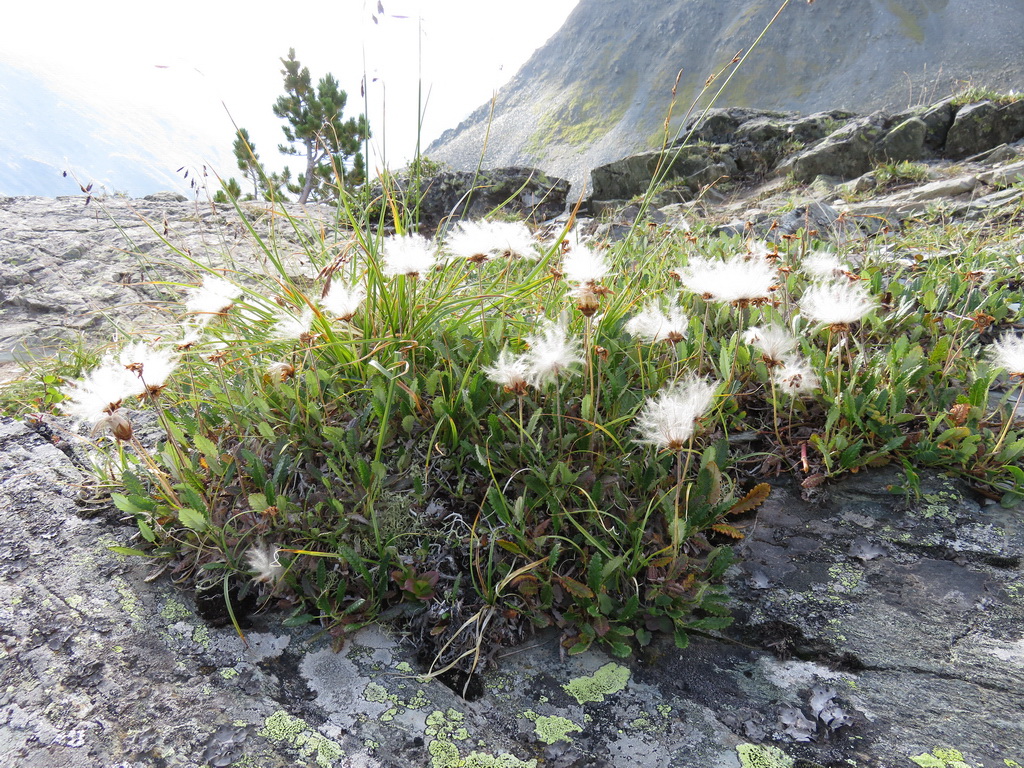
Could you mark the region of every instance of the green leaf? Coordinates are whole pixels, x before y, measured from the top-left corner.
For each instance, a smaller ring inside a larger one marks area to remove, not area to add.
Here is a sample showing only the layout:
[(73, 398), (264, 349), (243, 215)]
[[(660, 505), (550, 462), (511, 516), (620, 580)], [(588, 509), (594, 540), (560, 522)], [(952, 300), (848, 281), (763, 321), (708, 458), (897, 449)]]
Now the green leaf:
[(129, 497), (119, 493), (112, 493), (111, 497), (116, 507), (122, 511), (131, 514), (148, 514), (155, 510), (156, 506), (156, 502), (151, 499), (140, 498), (135, 496)]
[(151, 557), (149, 553), (133, 548), (113, 545), (107, 547), (109, 550), (122, 555), (129, 556), (134, 556)]
[(266, 495), (262, 493), (253, 493), (248, 495), (248, 501), (251, 509), (254, 511), (259, 513), (265, 511), (270, 505), (267, 501)]
[(185, 507), (178, 510), (178, 518), (181, 523), (191, 530), (201, 533), (207, 529), (209, 524), (205, 516), (201, 513), (191, 508)]
[(136, 518), (136, 523), (144, 539), (150, 543), (155, 543), (156, 537), (152, 527), (144, 520), (140, 518)]
[(689, 645), (689, 637), (685, 631), (681, 628), (677, 627), (674, 632), (674, 639), (676, 647), (684, 651)]
[(223, 471), (218, 448), (211, 440), (200, 434), (193, 435), (193, 442), (195, 446), (204, 456), (211, 471), (215, 474), (220, 475)]

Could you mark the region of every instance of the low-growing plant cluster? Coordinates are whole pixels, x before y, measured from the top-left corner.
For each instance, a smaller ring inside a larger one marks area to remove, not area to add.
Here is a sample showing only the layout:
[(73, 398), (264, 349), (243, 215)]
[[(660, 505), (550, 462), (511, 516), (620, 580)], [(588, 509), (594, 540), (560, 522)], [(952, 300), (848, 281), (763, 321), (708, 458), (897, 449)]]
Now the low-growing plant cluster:
[[(282, 210), (279, 217), (320, 273), (314, 281), (290, 277), (278, 239), (252, 234), (273, 268), (264, 276), (197, 269), (194, 285), (181, 286), (180, 330), (174, 342), (134, 342), (64, 389), (60, 406), (111, 445), (107, 472), (122, 486), (113, 499), (137, 523), (143, 542), (120, 550), (170, 560), (178, 577), (222, 590), (232, 619), (246, 593), (287, 612), (286, 624), (316, 622), (341, 642), (349, 631), (380, 618), (399, 620), (437, 660), (435, 667), (475, 667), (496, 641), (518, 640), (529, 627), (557, 626), (570, 653), (599, 643), (621, 656), (665, 631), (683, 648), (688, 632), (721, 629), (731, 620), (718, 581), (773, 477), (790, 473), (810, 492), (831, 477), (888, 462), (902, 463), (911, 492), (917, 467), (934, 466), (967, 478), (983, 493), (1009, 503), (1022, 499), (1024, 442), (1011, 414), (1022, 398), (1024, 338), (1020, 336), (1021, 267), (1019, 253), (964, 242), (955, 253), (930, 258), (881, 239), (831, 250), (806, 232), (773, 244), (704, 234), (635, 229), (626, 239), (608, 244), (566, 224), (543, 237), (520, 222), (459, 222), (435, 240), (371, 228), (349, 208), (349, 224), (331, 232)], [(131, 410), (144, 405), (156, 411), (167, 438), (154, 448), (134, 435)]]

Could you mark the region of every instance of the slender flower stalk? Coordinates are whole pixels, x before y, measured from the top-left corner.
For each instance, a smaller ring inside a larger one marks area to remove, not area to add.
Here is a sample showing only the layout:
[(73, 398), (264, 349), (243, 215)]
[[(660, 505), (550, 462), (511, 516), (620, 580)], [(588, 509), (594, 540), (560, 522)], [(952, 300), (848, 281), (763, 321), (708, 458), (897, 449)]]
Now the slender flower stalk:
[(519, 420), (518, 422), (520, 446), (524, 439), (523, 412), (523, 399), (526, 393), (531, 372), (529, 363), (525, 355), (514, 356), (507, 348), (502, 350), (495, 364), (484, 368), (484, 372), (488, 379), (503, 388), (505, 392), (512, 394), (517, 398)]
[(988, 350), (988, 356), (993, 365), (1006, 371), (1012, 379), (1017, 381), (1018, 389), (1018, 395), (1014, 405), (1004, 422), (992, 454), (995, 455), (999, 453), (1013, 423), (1024, 396), (1024, 336), (1006, 334), (991, 345)]
[[(640, 434), (637, 443), (653, 445), (657, 450), (668, 450), (676, 453), (676, 482), (672, 531), (673, 554), (677, 556), (679, 539), (677, 535), (681, 491), (684, 478), (687, 474), (692, 453), (690, 449), (699, 421), (712, 407), (718, 383), (693, 377), (681, 382), (675, 382), (662, 389), (655, 398), (649, 398), (637, 419), (637, 430)], [(685, 468), (681, 457), (684, 451), (687, 455)], [(684, 520), (688, 514), (684, 511)]]
[[(877, 302), (864, 285), (859, 282), (844, 282), (833, 281), (813, 285), (805, 291), (799, 303), (800, 313), (813, 322), (824, 324), (829, 330), (829, 337), (826, 350), (825, 363), (826, 370), (834, 347), (833, 339), (838, 338), (839, 344), (845, 344), (852, 326), (859, 322), (876, 308)], [(838, 404), (842, 397), (842, 355), (837, 356), (835, 402)]]
[(807, 360), (799, 357), (793, 357), (786, 360), (773, 370), (771, 378), (773, 417), (774, 428), (780, 444), (784, 442), (779, 429), (778, 406), (776, 393), (780, 392), (790, 398), (789, 407), (789, 423), (793, 421), (793, 410), (796, 399), (801, 395), (812, 392), (820, 387), (820, 379)]
[[(566, 323), (563, 317), (559, 322), (544, 321), (540, 334), (526, 338), (529, 348), (525, 356), (529, 371), (528, 379), (531, 385), (539, 389), (556, 382), (562, 376), (572, 375), (576, 366), (585, 362), (581, 345), (578, 339), (569, 339)], [(560, 387), (555, 387), (556, 421), (559, 439), (562, 435)]]

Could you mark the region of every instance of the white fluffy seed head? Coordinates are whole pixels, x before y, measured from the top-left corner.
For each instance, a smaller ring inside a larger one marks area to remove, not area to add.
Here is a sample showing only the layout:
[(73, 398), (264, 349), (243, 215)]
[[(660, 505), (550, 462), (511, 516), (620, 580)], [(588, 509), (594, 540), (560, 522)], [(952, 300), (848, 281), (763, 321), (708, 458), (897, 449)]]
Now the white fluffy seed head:
[(682, 451), (696, 432), (697, 422), (712, 406), (718, 383), (703, 379), (691, 378), (665, 386), (654, 398), (649, 398), (638, 417), (636, 428), (640, 435), (637, 442), (653, 445), (660, 450)]
[(833, 281), (813, 285), (806, 289), (799, 302), (800, 313), (812, 321), (831, 326), (848, 326), (860, 321), (877, 307), (875, 299), (861, 282), (841, 282)]
[(1024, 336), (1006, 334), (989, 346), (988, 351), (988, 356), (991, 362), (996, 366), (1003, 369), (1008, 373), (1017, 377), (1024, 377)]
[(686, 266), (676, 270), (683, 285), (692, 292), (722, 302), (736, 304), (760, 303), (768, 300), (779, 278), (776, 268), (765, 259), (757, 257), (749, 258), (741, 253), (722, 260), (695, 256)]

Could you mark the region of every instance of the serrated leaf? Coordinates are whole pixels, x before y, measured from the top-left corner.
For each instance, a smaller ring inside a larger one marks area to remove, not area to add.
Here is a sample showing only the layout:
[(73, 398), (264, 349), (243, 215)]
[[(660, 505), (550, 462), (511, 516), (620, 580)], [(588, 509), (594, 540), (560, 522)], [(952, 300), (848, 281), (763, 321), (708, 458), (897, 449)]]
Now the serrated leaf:
[(734, 622), (732, 616), (714, 616), (698, 619), (693, 621), (688, 624), (688, 629), (696, 629), (712, 631), (723, 629), (729, 626)]
[(146, 514), (155, 510), (155, 504), (152, 500), (140, 498), (135, 496), (129, 497), (119, 493), (112, 493), (111, 497), (116, 507), (122, 511), (131, 514)]
[(730, 537), (737, 540), (745, 537), (745, 534), (732, 525), (724, 523), (718, 523), (711, 526), (712, 530), (719, 533)]
[(208, 522), (203, 514), (189, 507), (185, 507), (178, 510), (177, 516), (181, 524), (192, 530), (200, 533), (204, 531), (208, 528)]
[(740, 499), (731, 506), (726, 514), (736, 515), (751, 511), (760, 506), (768, 497), (771, 491), (771, 486), (767, 483), (759, 483)]
[(156, 537), (152, 527), (145, 521), (141, 519), (137, 519), (136, 522), (141, 534), (145, 540), (151, 543), (155, 543)]
[(588, 650), (591, 645), (591, 641), (588, 639), (581, 639), (567, 650), (568, 655), (577, 655)]
[(513, 542), (506, 540), (498, 540), (497, 543), (501, 548), (513, 554), (521, 557), (525, 557), (525, 554), (519, 546)]
[(593, 599), (596, 595), (591, 589), (582, 583), (570, 577), (561, 576), (555, 575), (555, 579), (571, 594), (575, 597), (589, 599)]

